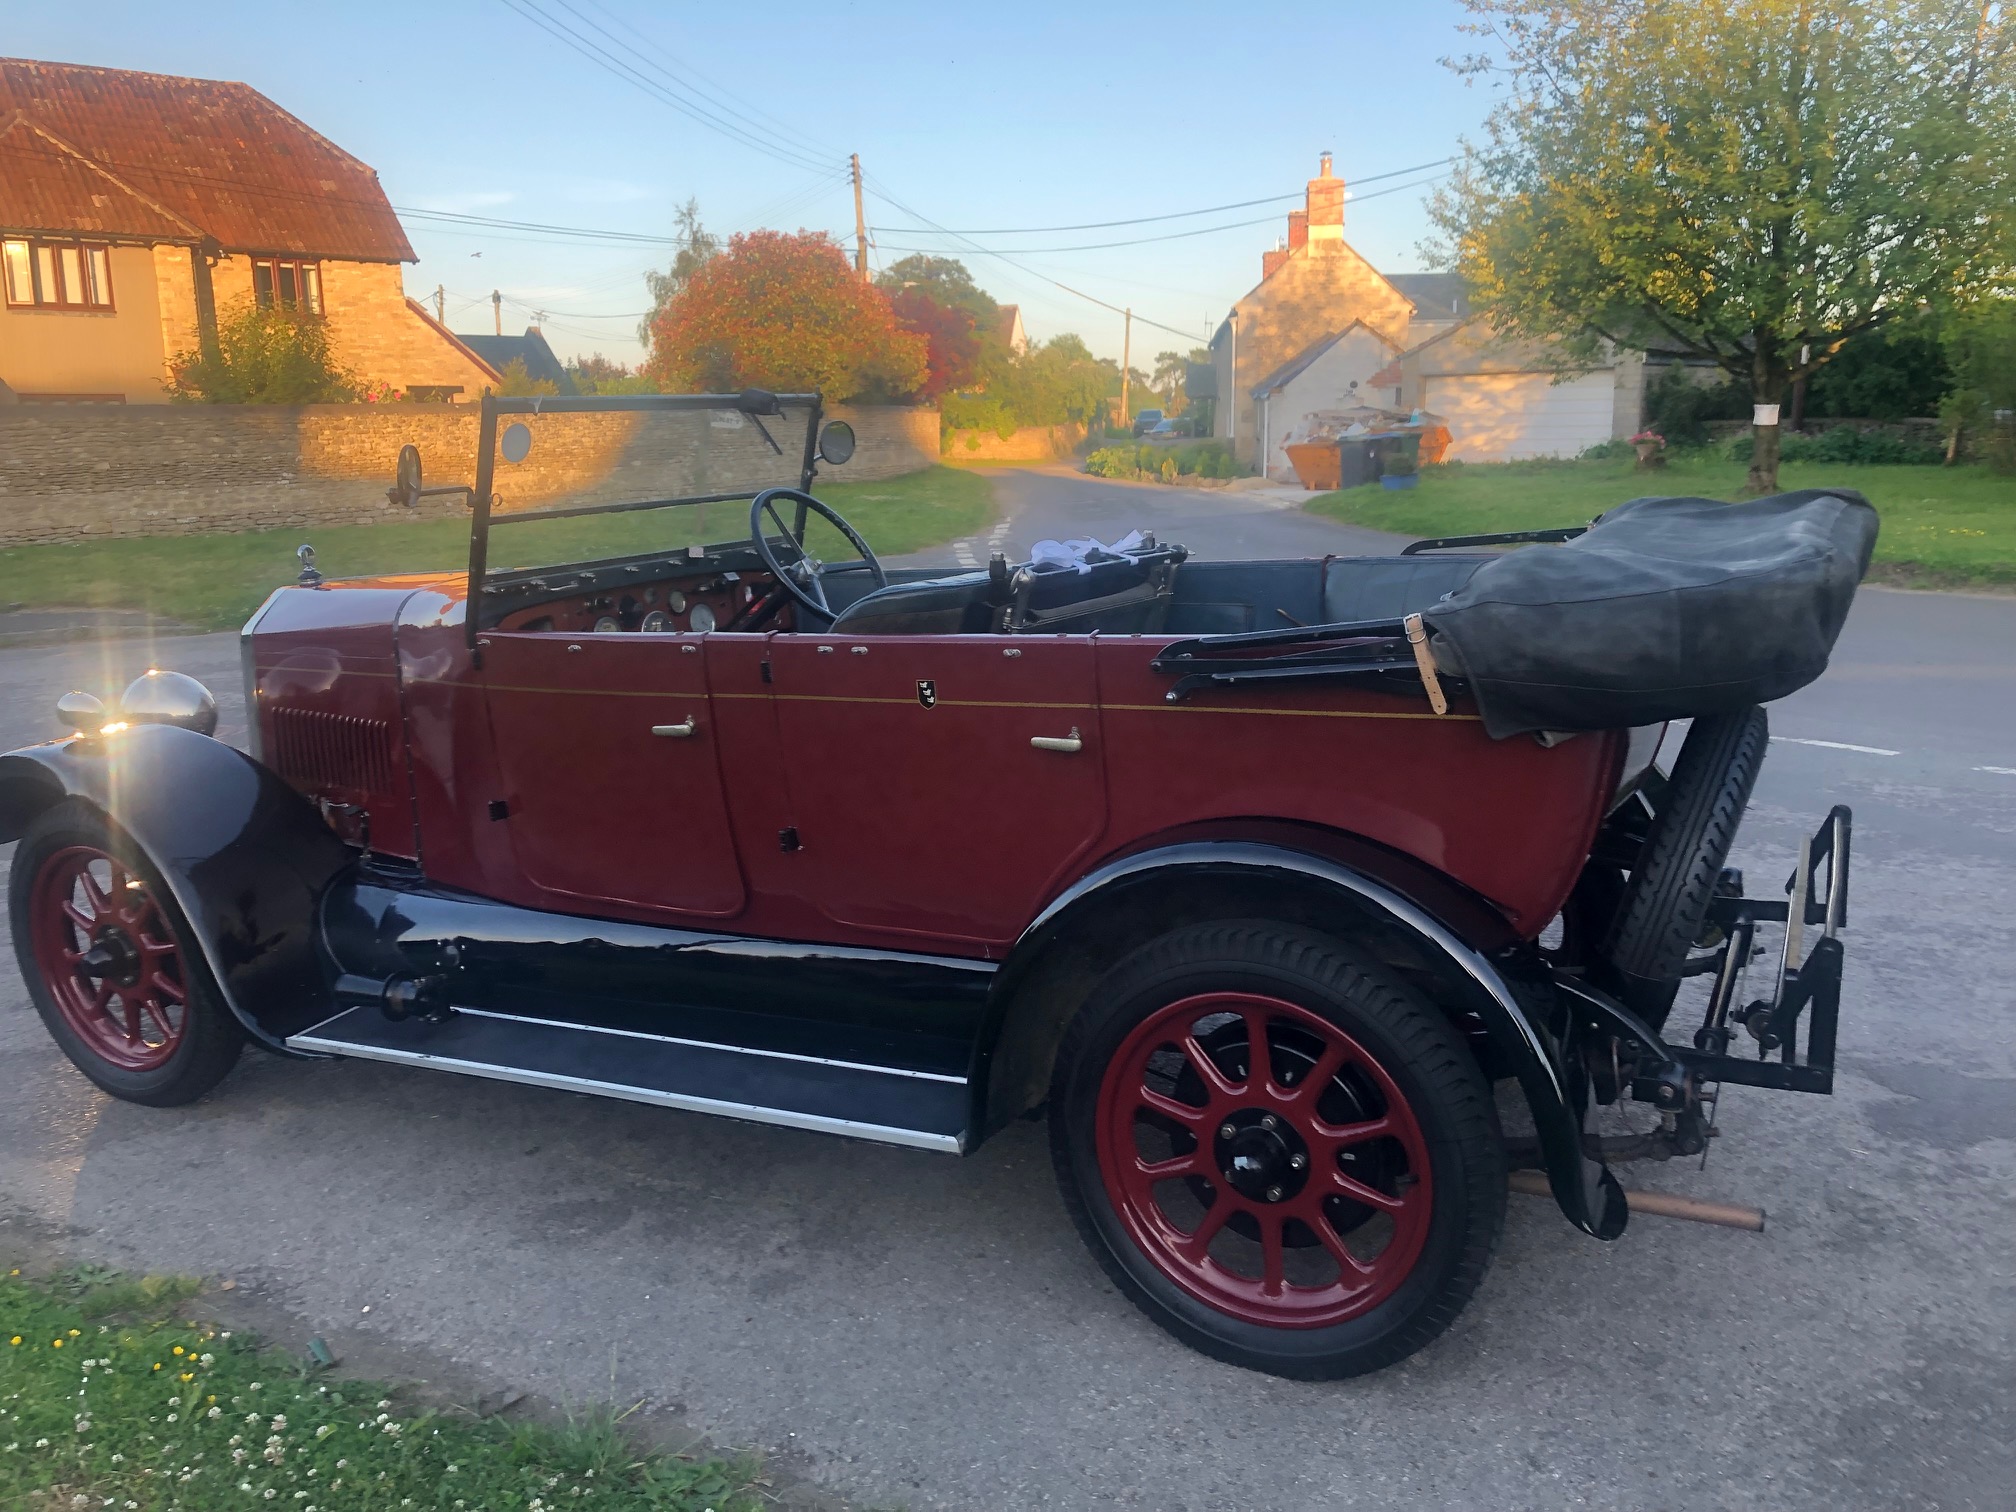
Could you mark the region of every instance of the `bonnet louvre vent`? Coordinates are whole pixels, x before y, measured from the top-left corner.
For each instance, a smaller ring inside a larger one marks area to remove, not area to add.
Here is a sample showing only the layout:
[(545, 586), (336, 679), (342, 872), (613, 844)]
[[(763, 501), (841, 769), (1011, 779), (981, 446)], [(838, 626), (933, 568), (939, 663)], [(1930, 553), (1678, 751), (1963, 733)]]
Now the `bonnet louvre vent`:
[(281, 707), (271, 710), (272, 766), (291, 783), (301, 788), (343, 788), (369, 793), (386, 793), (391, 790), (390, 729), (387, 721), (307, 709)]

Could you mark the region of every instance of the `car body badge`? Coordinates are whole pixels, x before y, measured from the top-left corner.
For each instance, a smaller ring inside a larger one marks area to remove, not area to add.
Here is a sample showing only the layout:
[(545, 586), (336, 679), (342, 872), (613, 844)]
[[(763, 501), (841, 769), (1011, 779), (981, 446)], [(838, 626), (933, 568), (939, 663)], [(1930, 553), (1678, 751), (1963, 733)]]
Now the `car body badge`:
[(935, 680), (917, 680), (917, 699), (921, 706), (928, 709), (937, 706), (937, 693)]

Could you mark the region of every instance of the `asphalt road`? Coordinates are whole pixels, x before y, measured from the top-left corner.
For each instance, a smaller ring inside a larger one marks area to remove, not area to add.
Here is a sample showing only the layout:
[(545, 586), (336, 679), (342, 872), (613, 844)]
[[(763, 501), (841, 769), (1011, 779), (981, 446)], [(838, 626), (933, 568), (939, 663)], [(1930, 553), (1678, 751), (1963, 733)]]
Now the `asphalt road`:
[[(1832, 1099), (1731, 1089), (1710, 1166), (1628, 1167), (1631, 1183), (1768, 1207), (1764, 1236), (1640, 1218), (1615, 1245), (1579, 1237), (1546, 1202), (1516, 1197), (1496, 1269), (1450, 1334), (1408, 1364), (1367, 1380), (1311, 1387), (1248, 1374), (1186, 1352), (1107, 1287), (1060, 1210), (1039, 1126), (1021, 1124), (964, 1161), (561, 1094), (360, 1063), (293, 1063), (252, 1055), (216, 1095), (193, 1109), (158, 1113), (101, 1098), (59, 1059), (0, 961), (0, 1208), (68, 1229), (73, 1250), (131, 1266), (237, 1276), (283, 1302), (307, 1329), (345, 1327), (418, 1343), (549, 1397), (674, 1403), (721, 1442), (768, 1449), (823, 1485), (865, 1502), (918, 1508), (1383, 1509), (1410, 1508), (2007, 1508), (2016, 1476), (2016, 1044), (2016, 599), (1864, 591), (1831, 672), (1771, 712), (1777, 737), (1736, 856), (1756, 880), (1784, 874), (1797, 839), (1836, 800), (1856, 805), (1857, 843), (1840, 1085)], [(1006, 544), (1143, 525), (1213, 556), (1350, 552), (1371, 542), (1256, 495), (1117, 486), (1019, 470), (1002, 476)], [(53, 699), (72, 685), (114, 691), (149, 652), (128, 645), (0, 652), (0, 746), (49, 736)], [(159, 657), (212, 683), (239, 731), (236, 642), (211, 636), (165, 644)]]

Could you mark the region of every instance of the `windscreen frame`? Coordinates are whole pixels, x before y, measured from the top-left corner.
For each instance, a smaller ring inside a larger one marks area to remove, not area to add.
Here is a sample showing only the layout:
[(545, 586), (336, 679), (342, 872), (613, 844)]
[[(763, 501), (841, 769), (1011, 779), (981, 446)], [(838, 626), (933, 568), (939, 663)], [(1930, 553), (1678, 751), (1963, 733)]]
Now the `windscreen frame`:
[[(823, 397), (819, 392), (770, 394), (750, 391), (741, 394), (500, 397), (486, 391), (480, 403), (477, 465), (470, 500), (472, 519), (464, 620), (467, 641), (474, 652), (482, 620), (481, 607), (493, 525), (677, 507), (755, 498), (764, 488), (604, 504), (520, 511), (494, 518), (497, 445), (500, 418), (523, 415), (734, 411), (760, 425), (764, 419), (782, 419), (784, 406), (808, 406), (797, 486), (800, 492), (810, 492), (818, 464), (817, 442), (823, 417)], [(808, 511), (801, 502), (796, 512), (795, 528), (802, 539)]]

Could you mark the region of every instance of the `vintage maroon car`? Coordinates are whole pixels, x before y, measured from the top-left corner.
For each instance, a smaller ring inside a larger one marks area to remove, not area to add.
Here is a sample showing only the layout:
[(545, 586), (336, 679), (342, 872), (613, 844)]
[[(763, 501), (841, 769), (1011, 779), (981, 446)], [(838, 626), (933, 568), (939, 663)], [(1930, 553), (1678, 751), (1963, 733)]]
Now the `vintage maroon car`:
[[(188, 677), (149, 672), (111, 706), (70, 694), (68, 738), (0, 757), (0, 838), (19, 839), (10, 886), (15, 947), (34, 1001), (62, 1049), (98, 1087), (141, 1104), (185, 1104), (219, 1083), (247, 1041), (280, 1055), (364, 1057), (954, 1153), (1044, 1106), (1064, 1199), (1107, 1275), (1162, 1326), (1219, 1358), (1292, 1377), (1348, 1376), (1399, 1360), (1439, 1334), (1478, 1285), (1499, 1238), (1509, 1185), (1543, 1181), (1573, 1225), (1607, 1240), (1652, 1194), (1625, 1193), (1609, 1161), (1704, 1151), (1721, 1085), (1830, 1091), (1850, 837), (1846, 809), (1828, 815), (1778, 897), (1750, 900), (1725, 862), (1768, 738), (1760, 704), (1818, 674), (1867, 561), (1874, 517), (1855, 495), (1819, 492), (1738, 506), (1644, 499), (1531, 550), (1480, 550), (1524, 537), (1422, 543), (1395, 557), (1205, 562), (1149, 538), (970, 572), (890, 571), (811, 487), (854, 443), (812, 395), (484, 400), (474, 483), (429, 491), (406, 454), (393, 499), (464, 494), (474, 522), (468, 572), (325, 583), (305, 547), (301, 583), (276, 590), (243, 629), (250, 754), (215, 741), (215, 702)], [(541, 508), (526, 458), (533, 442), (581, 485)], [(693, 511), (748, 506), (746, 536), (697, 545)], [(1684, 977), (1707, 989), (1699, 1029), (1664, 1038)], [(1520, 1086), (1531, 1134), (1502, 1133), (1491, 1083)], [(1657, 1126), (1600, 1134), (1600, 1106), (1646, 1102)], [(1748, 994), (1760, 925), (1782, 921), (1788, 937)], [(1694, 719), (1669, 774), (1652, 763), (1666, 721)]]

